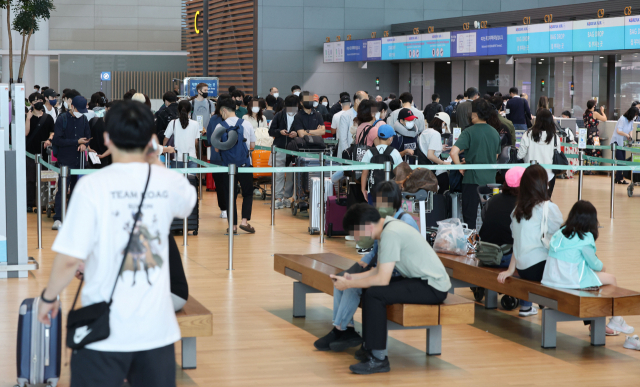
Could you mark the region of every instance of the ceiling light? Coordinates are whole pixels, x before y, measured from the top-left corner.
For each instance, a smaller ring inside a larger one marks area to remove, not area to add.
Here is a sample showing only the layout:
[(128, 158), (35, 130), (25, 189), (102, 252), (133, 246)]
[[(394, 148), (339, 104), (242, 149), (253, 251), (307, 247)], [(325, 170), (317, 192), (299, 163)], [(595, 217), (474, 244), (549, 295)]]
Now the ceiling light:
[(602, 56), (600, 56), (600, 59), (604, 59), (604, 57)]
[(563, 62), (565, 64), (568, 62)]
[(544, 61), (544, 58), (539, 59), (542, 61)]
[(490, 63), (494, 63), (494, 60), (490, 60)]
[(447, 62), (447, 64), (451, 64), (451, 62)]
[(544, 64), (542, 62), (538, 62), (539, 66), (540, 65)]

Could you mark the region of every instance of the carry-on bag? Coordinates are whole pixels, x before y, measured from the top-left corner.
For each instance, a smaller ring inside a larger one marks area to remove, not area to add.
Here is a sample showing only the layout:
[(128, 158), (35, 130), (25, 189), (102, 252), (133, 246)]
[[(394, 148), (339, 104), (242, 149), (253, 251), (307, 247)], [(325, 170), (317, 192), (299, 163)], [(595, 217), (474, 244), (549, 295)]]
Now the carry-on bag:
[(325, 220), (325, 233), (328, 237), (337, 236), (343, 236), (348, 234), (343, 227), (343, 219), (348, 209), (346, 196), (343, 197), (339, 196), (329, 196), (326, 203)]
[[(312, 177), (310, 184), (309, 211), (309, 231), (310, 235), (320, 231), (320, 221), (321, 191), (321, 179), (318, 177)], [(333, 184), (330, 178), (324, 178), (324, 191), (325, 203), (326, 203), (327, 198), (333, 195)]]
[[(193, 235), (198, 235), (199, 225), (199, 205), (201, 201), (197, 200), (192, 212), (188, 217), (187, 222), (187, 231), (193, 231)], [(171, 224), (170, 231), (183, 231), (184, 227), (183, 218), (174, 218)], [(199, 187), (198, 186), (198, 181), (196, 175), (188, 175), (187, 177), (189, 182), (194, 188), (197, 192)]]
[(51, 318), (51, 325), (45, 325), (39, 322), (37, 317), (40, 298), (30, 298), (24, 300), (20, 306), (19, 313), (17, 347), (17, 385), (21, 387), (38, 384), (44, 384), (48, 387), (55, 387), (60, 376), (61, 366), (61, 310), (59, 309), (56, 318)]

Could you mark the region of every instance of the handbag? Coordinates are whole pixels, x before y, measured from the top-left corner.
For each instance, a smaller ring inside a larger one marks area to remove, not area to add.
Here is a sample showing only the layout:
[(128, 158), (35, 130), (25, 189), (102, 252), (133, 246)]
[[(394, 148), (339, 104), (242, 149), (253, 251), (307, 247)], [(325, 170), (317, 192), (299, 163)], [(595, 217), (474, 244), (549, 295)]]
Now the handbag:
[[(554, 145), (553, 164), (556, 165), (569, 165), (569, 162), (565, 154), (557, 150), (557, 140), (558, 136), (554, 135)], [(553, 173), (557, 174), (562, 173), (565, 171), (563, 170), (553, 170)]]
[[(110, 334), (109, 321), (112, 298), (118, 281), (117, 276), (108, 302), (104, 301), (74, 310), (84, 280), (84, 276), (80, 283), (67, 319), (67, 346), (72, 349), (81, 349), (91, 343), (103, 340), (108, 338)], [(134, 224), (129, 236), (128, 242), (125, 248), (118, 274), (122, 271), (133, 237), (135, 227), (140, 216), (143, 202), (149, 183), (151, 171), (151, 165), (149, 165), (149, 170), (146, 182), (138, 210), (134, 217)]]
[(508, 244), (501, 245), (501, 246), (494, 244), (486, 242), (480, 241), (478, 243), (478, 247), (476, 251), (476, 258), (483, 264), (489, 266), (500, 266), (503, 256), (509, 254), (512, 250), (512, 245)]
[(551, 236), (546, 234), (548, 234), (548, 207), (549, 201), (545, 201), (543, 204), (543, 207), (541, 223), (541, 241), (544, 247), (548, 250), (550, 245)]

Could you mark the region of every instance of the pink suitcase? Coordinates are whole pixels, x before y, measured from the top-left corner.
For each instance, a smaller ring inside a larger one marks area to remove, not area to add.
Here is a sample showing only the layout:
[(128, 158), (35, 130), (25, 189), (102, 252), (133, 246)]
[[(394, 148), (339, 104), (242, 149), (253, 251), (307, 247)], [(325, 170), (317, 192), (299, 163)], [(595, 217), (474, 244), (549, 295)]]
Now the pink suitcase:
[(327, 237), (348, 235), (343, 228), (343, 219), (348, 209), (346, 196), (342, 197), (331, 196), (327, 199), (325, 215), (325, 234)]

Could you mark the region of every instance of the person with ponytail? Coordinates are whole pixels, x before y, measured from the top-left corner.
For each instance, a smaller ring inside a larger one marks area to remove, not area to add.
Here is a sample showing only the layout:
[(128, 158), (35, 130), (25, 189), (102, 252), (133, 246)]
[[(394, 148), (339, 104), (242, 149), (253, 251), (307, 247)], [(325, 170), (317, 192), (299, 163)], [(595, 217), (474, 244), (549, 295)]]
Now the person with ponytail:
[[(174, 120), (169, 123), (165, 132), (165, 137), (163, 141), (163, 145), (171, 145), (171, 141), (175, 149), (177, 160), (172, 161), (171, 167), (178, 168), (183, 168), (183, 154), (188, 153), (190, 157), (197, 158), (197, 154), (196, 150), (200, 135), (200, 130), (198, 122), (189, 118), (191, 110), (191, 103), (187, 100), (182, 100), (178, 105), (179, 118)], [(188, 168), (197, 168), (197, 164), (193, 161), (189, 161)]]

